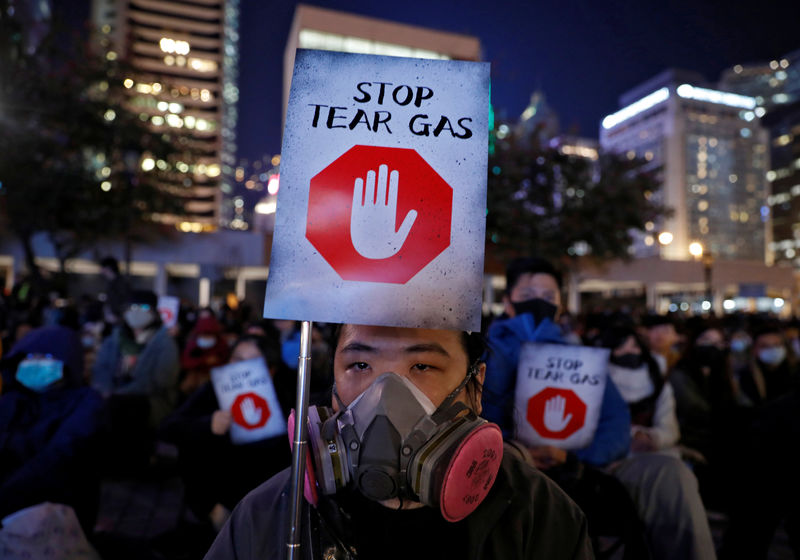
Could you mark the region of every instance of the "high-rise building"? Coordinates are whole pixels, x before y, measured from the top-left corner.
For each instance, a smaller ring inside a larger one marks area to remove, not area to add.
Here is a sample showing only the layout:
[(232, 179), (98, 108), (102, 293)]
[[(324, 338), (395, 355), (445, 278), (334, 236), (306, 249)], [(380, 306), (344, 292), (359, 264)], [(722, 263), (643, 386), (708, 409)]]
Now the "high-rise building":
[(648, 224), (649, 232), (638, 239), (632, 250), (635, 256), (662, 256), (669, 259), (688, 260), (701, 251), (716, 258), (772, 262), (766, 248), (770, 241), (767, 171), (769, 167), (768, 134), (755, 114), (757, 103), (753, 97), (721, 91), (707, 86), (701, 75), (678, 70), (667, 70), (620, 97), (621, 109), (603, 119), (600, 130), (600, 142), (603, 149), (645, 159), (648, 165), (659, 170), (661, 189), (650, 195), (674, 210), (673, 215), (657, 224)]
[(723, 73), (720, 84), (722, 88), (752, 96), (758, 105), (755, 111), (769, 131), (771, 169), (766, 173), (772, 187), (768, 199), (772, 220), (772, 241), (769, 248), (773, 253), (776, 262), (789, 262), (800, 268), (800, 185), (800, 49), (778, 59), (758, 64), (737, 65)]
[(284, 55), (284, 113), (287, 106), (296, 48), (304, 48), (345, 52), (434, 59), (450, 59), (474, 61), (481, 61), (481, 45), (476, 37), (415, 26), (307, 5), (299, 4), (295, 12)]
[[(236, 144), (235, 137), (237, 89), (239, 0), (93, 0), (93, 19), (97, 27), (107, 38), (109, 56), (127, 57), (135, 72), (125, 83), (130, 92), (130, 106), (157, 131), (167, 129), (178, 133), (180, 154), (174, 162), (156, 162), (170, 168), (170, 179), (162, 184), (163, 188), (184, 200), (185, 216), (158, 216), (162, 221), (177, 223), (184, 231), (213, 231), (219, 224), (222, 195), (233, 190)], [(157, 163), (144, 160), (143, 172)]]

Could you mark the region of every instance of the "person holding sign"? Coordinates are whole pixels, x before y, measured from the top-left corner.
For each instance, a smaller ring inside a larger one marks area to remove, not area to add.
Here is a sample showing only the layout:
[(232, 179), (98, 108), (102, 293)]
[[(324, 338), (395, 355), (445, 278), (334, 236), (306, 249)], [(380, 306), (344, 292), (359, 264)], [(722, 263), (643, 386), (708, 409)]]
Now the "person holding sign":
[[(565, 344), (561, 332), (555, 321), (561, 309), (562, 276), (548, 261), (537, 258), (521, 258), (513, 261), (507, 266), (504, 302), (507, 318), (495, 320), (488, 330), (489, 353), (487, 360), (487, 377), (483, 399), (486, 418), (499, 424), (508, 438), (512, 437), (514, 430), (513, 408), (514, 392), (521, 349), (525, 342)], [(630, 442), (630, 418), (626, 403), (613, 383), (606, 383), (599, 419), (592, 442), (586, 447), (567, 454), (566, 450), (551, 446), (544, 446), (529, 450), (536, 466), (545, 469), (580, 460), (591, 465), (601, 467), (625, 456)]]
[[(241, 498), (265, 479), (290, 464), (289, 451), (285, 443), (285, 429), (275, 437), (240, 443), (231, 439), (231, 430), (235, 422), (230, 408), (221, 408), (213, 382), (209, 380), (187, 398), (183, 404), (162, 423), (159, 432), (161, 438), (176, 445), (179, 451), (179, 470), (185, 486), (185, 502), (198, 519), (211, 521), (217, 530)], [(241, 336), (231, 350), (230, 365), (258, 361), (267, 366), (281, 408), (288, 411), (294, 398), (293, 375), (282, 363), (277, 332), (272, 337), (248, 335)], [(252, 401), (244, 403), (246, 411), (248, 405), (252, 406)]]
[[(556, 443), (545, 445), (527, 445), (515, 439), (514, 403), (518, 368), (523, 347), (530, 342), (565, 345), (560, 329), (555, 322), (561, 307), (562, 277), (549, 261), (537, 258), (519, 258), (508, 264), (506, 272), (505, 318), (496, 320), (488, 330), (488, 344), (487, 373), (483, 396), (484, 417), (501, 425), (505, 437), (526, 459), (553, 479), (574, 499), (587, 515), (592, 536), (600, 553), (599, 537), (618, 536), (625, 545), (625, 558), (648, 558), (649, 554), (639, 518), (627, 493), (616, 479), (600, 469), (626, 456), (630, 442), (630, 417), (626, 403), (612, 382), (605, 383), (595, 431), (589, 444), (579, 449), (568, 450)], [(543, 412), (545, 425), (556, 431), (571, 420), (563, 402), (557, 396), (547, 400)]]
[[(480, 338), (463, 332), (427, 329), (344, 325), (336, 335), (332, 407), (310, 407), (309, 420), (312, 460), (303, 508), (301, 533), (304, 558), (575, 558), (593, 558), (584, 517), (574, 503), (551, 481), (518, 459), (514, 453), (504, 453), (497, 428), (476, 416), (480, 411), (480, 385), (485, 373)], [(206, 560), (279, 558), (283, 556), (290, 470), (286, 470), (253, 491), (237, 507), (206, 556)], [(417, 485), (408, 488), (397, 470), (410, 455), (409, 472), (419, 466)], [(430, 452), (420, 454), (411, 448)]]

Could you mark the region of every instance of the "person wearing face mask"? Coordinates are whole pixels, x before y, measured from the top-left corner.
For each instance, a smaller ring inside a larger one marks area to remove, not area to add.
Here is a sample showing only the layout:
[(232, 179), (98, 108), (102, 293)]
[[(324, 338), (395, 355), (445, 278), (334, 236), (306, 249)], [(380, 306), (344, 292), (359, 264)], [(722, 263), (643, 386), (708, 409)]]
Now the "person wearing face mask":
[(509, 263), (506, 272), (506, 294), (504, 298), (506, 317), (495, 320), (488, 329), (487, 372), (482, 401), (485, 417), (500, 426), (506, 439), (522, 450), (531, 462), (559, 484), (587, 514), (592, 538), (598, 547), (602, 537), (613, 536), (624, 543), (626, 558), (648, 558), (649, 554), (637, 512), (625, 489), (614, 477), (603, 472), (602, 468), (625, 457), (629, 449), (631, 424), (628, 407), (613, 382), (606, 384), (597, 428), (592, 442), (583, 449), (569, 451), (550, 445), (528, 447), (514, 441), (513, 404), (520, 351), (524, 342), (543, 342), (566, 344), (556, 320), (561, 309), (561, 275), (548, 261), (537, 258), (520, 258)]
[[(334, 337), (334, 382), (330, 402), (309, 408), (309, 466), (300, 529), (302, 558), (383, 559), (406, 558), (572, 558), (593, 558), (582, 512), (556, 485), (504, 447), (498, 427), (480, 418), (480, 384), (485, 374), (479, 337), (456, 331), (353, 325), (344, 325)], [(285, 470), (254, 490), (239, 503), (207, 554), (206, 560), (278, 558), (285, 556), (288, 527), (290, 469)]]
[(211, 368), (224, 364), (228, 360), (230, 353), (230, 348), (223, 335), (223, 327), (211, 311), (199, 315), (194, 327), (188, 336), (181, 358), (182, 378), (180, 382), (180, 389), (183, 395), (189, 395), (206, 382), (209, 378)]
[(631, 436), (631, 453), (637, 453), (659, 451), (672, 453), (677, 456), (677, 451), (674, 447), (680, 437), (680, 433), (675, 411), (675, 402), (671, 386), (665, 382), (660, 367), (638, 336), (633, 328), (621, 325), (613, 325), (603, 330), (594, 342), (594, 345), (611, 349), (609, 376), (620, 391), (630, 410), (632, 419)]
[(742, 395), (741, 402), (746, 406), (759, 406), (791, 391), (798, 384), (798, 367), (793, 355), (789, 350), (780, 325), (774, 324), (769, 324), (760, 327), (754, 332), (750, 364), (737, 373)]
[(97, 353), (93, 369), (92, 385), (108, 399), (111, 412), (112, 443), (118, 448), (111, 469), (127, 470), (147, 467), (152, 449), (154, 430), (167, 414), (172, 411), (177, 402), (178, 393), (179, 353), (177, 345), (161, 321), (157, 308), (157, 296), (151, 291), (133, 291), (130, 301), (123, 312), (123, 324), (117, 326), (103, 341)]
[[(242, 444), (234, 444), (229, 436), (232, 419), (231, 410), (221, 410), (212, 382), (208, 379), (163, 421), (159, 429), (159, 439), (177, 445), (179, 472), (185, 487), (184, 502), (206, 530), (213, 537), (237, 503), (251, 490), (268, 478), (291, 464), (291, 454), (284, 435)], [(296, 380), (294, 374), (282, 362), (278, 333), (270, 329), (262, 329), (262, 335), (246, 334), (240, 337), (232, 348), (229, 363), (262, 358), (267, 364), (282, 411), (288, 412), (294, 405)], [(203, 546), (202, 553), (211, 545), (208, 540)]]
[(0, 519), (18, 510), (48, 501), (70, 505), (73, 509), (86, 532), (93, 528), (97, 512), (100, 476), (99, 467), (103, 449), (106, 410), (101, 395), (84, 383), (82, 350), (78, 333), (62, 326), (48, 326), (33, 330), (15, 344), (0, 362), (4, 389), (0, 399)]

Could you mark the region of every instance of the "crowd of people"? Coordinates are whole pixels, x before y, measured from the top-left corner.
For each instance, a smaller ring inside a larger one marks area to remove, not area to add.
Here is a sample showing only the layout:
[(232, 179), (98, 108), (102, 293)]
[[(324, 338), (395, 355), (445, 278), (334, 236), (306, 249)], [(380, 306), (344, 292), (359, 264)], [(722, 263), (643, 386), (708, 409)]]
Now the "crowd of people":
[[(468, 549), (474, 530), (481, 533), (479, 546), (510, 558), (511, 549), (563, 558), (765, 558), (777, 529), (782, 525), (800, 559), (800, 526), (793, 505), (798, 497), (795, 469), (799, 425), (800, 323), (758, 313), (684, 317), (602, 309), (571, 317), (562, 307), (562, 277), (549, 261), (528, 257), (508, 263), (503, 315), (486, 318), (481, 345), (442, 334), (421, 335), (315, 323), (312, 335), (311, 403), (319, 407), (348, 408), (369, 390), (364, 371), (391, 388), (393, 381), (378, 374), (406, 367), (382, 349), (435, 346), (467, 368), (467, 378), (456, 372), (447, 390), (423, 385), (416, 401), (437, 406), (457, 400), (500, 428), (505, 456), (489, 504), (504, 487), (521, 502), (502, 514), (487, 517), (488, 506), (467, 517), (471, 525), (443, 524), (427, 516), (398, 518), (377, 510), (348, 493), (335, 507), (372, 529), (351, 541), (367, 552), (383, 544), (382, 522), (451, 536), (458, 547), (431, 545), (437, 551)], [(280, 493), (291, 458), (287, 435), (236, 445), (230, 439), (232, 412), (221, 407), (211, 379), (212, 369), (244, 360), (263, 359), (285, 416), (295, 405), (300, 332), (297, 322), (263, 319), (245, 306), (197, 308), (184, 302), (176, 326), (164, 326), (153, 291), (130, 289), (112, 257), (101, 262), (108, 284), (102, 297), (85, 296), (72, 303), (36, 293), (33, 285), (20, 285), (0, 300), (0, 371), (0, 519), (44, 502), (70, 506), (89, 542), (95, 544), (100, 484), (109, 478), (146, 477), (156, 462), (168, 460), (183, 487), (183, 515), (208, 530), (209, 558), (245, 557), (242, 547), (265, 552), (277, 545), (263, 534), (243, 536), (257, 522), (281, 525), (258, 509)], [(529, 341), (608, 349), (608, 373), (595, 432), (587, 447), (569, 450), (553, 445), (529, 445), (516, 439), (513, 401), (522, 347)], [(723, 537), (713, 539), (708, 518), (710, 510), (727, 520)], [(537, 524), (520, 528), (520, 519), (534, 496)], [(567, 552), (556, 552), (566, 539), (572, 542)], [(280, 483), (261, 487), (273, 474)], [(447, 395), (454, 384), (465, 393)], [(344, 541), (332, 538), (334, 548)]]

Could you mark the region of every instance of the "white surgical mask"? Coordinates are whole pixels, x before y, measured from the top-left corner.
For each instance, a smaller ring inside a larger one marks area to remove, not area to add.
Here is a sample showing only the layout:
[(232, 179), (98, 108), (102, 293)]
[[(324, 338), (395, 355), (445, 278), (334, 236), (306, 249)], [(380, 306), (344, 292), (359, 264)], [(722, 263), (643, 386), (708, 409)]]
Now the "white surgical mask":
[(771, 347), (760, 350), (758, 354), (759, 360), (768, 365), (775, 366), (783, 362), (786, 356), (786, 349), (780, 345), (776, 347)]
[(196, 343), (199, 348), (204, 349), (208, 349), (214, 347), (217, 341), (216, 337), (209, 337), (201, 336), (196, 339)]
[(124, 321), (133, 329), (140, 329), (149, 325), (153, 320), (153, 315), (151, 311), (139, 308), (133, 308), (133, 307), (124, 312)]

